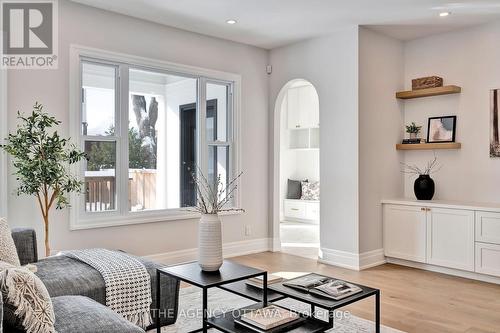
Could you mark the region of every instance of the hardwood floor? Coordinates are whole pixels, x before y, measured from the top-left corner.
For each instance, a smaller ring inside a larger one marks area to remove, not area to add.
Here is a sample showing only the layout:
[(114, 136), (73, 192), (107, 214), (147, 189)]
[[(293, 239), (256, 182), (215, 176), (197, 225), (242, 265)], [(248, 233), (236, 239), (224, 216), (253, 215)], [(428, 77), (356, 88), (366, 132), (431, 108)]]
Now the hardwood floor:
[[(500, 286), (472, 280), (390, 264), (386, 264), (359, 272), (318, 263), (316, 260), (295, 256), (289, 254), (265, 252), (231, 259), (244, 264), (266, 270), (270, 272), (290, 271), (317, 272), (381, 289), (381, 312), (382, 324), (411, 333), (415, 332), (430, 333), (465, 332), (470, 333), (485, 333), (500, 332)], [(346, 307), (352, 314), (366, 319), (373, 320), (374, 300), (364, 300), (358, 304)]]

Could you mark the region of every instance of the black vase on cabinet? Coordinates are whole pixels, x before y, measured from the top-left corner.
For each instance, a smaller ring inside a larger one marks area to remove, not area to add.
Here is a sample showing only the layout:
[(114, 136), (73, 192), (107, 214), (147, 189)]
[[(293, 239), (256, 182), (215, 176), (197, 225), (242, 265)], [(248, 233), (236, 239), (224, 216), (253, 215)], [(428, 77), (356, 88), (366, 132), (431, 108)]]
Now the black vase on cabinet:
[(419, 177), (415, 180), (414, 185), (414, 192), (418, 200), (430, 200), (433, 198), (435, 191), (435, 184), (432, 178), (428, 175), (423, 174), (425, 175), (419, 175)]

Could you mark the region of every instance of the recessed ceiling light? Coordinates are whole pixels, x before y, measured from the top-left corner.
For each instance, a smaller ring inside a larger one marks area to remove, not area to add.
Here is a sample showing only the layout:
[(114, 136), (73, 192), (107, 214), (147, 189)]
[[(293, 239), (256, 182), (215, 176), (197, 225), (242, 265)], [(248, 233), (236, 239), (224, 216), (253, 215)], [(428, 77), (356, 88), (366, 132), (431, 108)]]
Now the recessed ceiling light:
[(237, 23), (238, 22), (234, 19), (229, 19), (225, 22), (228, 24), (233, 25)]
[(450, 12), (442, 12), (438, 15), (441, 17), (445, 17), (450, 15), (452, 13)]

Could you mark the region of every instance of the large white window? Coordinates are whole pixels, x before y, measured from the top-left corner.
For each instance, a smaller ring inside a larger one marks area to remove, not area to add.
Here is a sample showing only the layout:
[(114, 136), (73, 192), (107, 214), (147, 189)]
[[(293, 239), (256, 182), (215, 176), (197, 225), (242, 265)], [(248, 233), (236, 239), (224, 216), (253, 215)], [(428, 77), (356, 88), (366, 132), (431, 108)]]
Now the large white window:
[(74, 67), (71, 80), (78, 92), (72, 97), (77, 116), (73, 115), (74, 129), (78, 131), (79, 143), (89, 158), (79, 170), (85, 182), (85, 193), (75, 197), (71, 224), (73, 229), (189, 218), (195, 216), (185, 208), (195, 205), (197, 196), (190, 174), (197, 165), (212, 182), (217, 176), (225, 183), (238, 172), (237, 145), (237, 100), (235, 91), (240, 81), (236, 75), (108, 53), (72, 47), (72, 61)]

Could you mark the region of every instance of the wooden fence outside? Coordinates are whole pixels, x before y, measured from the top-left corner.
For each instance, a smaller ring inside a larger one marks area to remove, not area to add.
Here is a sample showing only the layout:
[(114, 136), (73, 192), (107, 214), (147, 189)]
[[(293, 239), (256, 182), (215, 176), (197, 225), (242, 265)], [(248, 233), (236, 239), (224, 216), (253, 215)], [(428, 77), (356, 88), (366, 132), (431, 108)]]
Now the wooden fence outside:
[[(91, 176), (85, 178), (85, 197), (86, 211), (96, 212), (103, 211), (107, 211), (116, 209), (116, 178), (109, 175), (109, 172), (103, 172), (103, 176), (99, 176), (97, 172), (93, 172)], [(156, 170), (138, 169), (131, 169), (129, 172), (128, 193), (129, 209), (136, 211), (156, 208)]]

